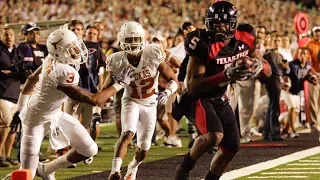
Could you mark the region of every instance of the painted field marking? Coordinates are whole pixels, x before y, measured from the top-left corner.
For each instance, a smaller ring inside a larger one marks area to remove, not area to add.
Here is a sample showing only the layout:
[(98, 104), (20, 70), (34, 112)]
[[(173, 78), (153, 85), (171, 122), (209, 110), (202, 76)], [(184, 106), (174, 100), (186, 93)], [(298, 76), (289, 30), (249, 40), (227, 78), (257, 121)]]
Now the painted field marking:
[(276, 179), (305, 179), (309, 177), (307, 176), (250, 176), (252, 177), (248, 177), (248, 179), (271, 179), (269, 178)]
[(299, 160), (298, 162), (312, 163), (319, 163), (320, 161), (320, 160)]
[(309, 159), (320, 159), (320, 157), (312, 157)]
[[(320, 146), (318, 146), (312, 148), (297, 152), (275, 159), (263, 162), (253, 165), (249, 166), (239, 169), (228, 172), (225, 173), (221, 178), (221, 180), (228, 180), (235, 179), (240, 177), (247, 176), (251, 174), (265, 170), (270, 169), (279, 165), (302, 159), (306, 157), (315, 155), (316, 154), (320, 153)], [(309, 162), (306, 166), (310, 164)], [(317, 165), (319, 166), (319, 162)]]
[(320, 174), (320, 172), (312, 172), (304, 171), (298, 172), (292, 171), (288, 172), (288, 171), (286, 172), (264, 172), (260, 174), (265, 175), (280, 175), (295, 174)]
[(290, 163), (292, 164), (287, 164), (287, 166), (319, 166), (319, 163)]
[(284, 171), (299, 170), (320, 170), (320, 167), (310, 167), (306, 168), (302, 167), (297, 167), (299, 168), (277, 168), (273, 170), (280, 171)]

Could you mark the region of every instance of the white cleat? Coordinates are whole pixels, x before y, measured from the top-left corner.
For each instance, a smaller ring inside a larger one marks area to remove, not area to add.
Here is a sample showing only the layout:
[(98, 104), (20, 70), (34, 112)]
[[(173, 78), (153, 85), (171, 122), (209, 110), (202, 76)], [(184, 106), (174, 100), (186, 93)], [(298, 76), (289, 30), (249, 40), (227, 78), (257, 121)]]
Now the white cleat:
[(176, 136), (168, 136), (164, 142), (164, 145), (168, 147), (182, 147), (182, 144), (181, 139)]
[(84, 164), (88, 165), (92, 164), (93, 160), (93, 156), (92, 156), (88, 158), (83, 161), (84, 163)]
[(38, 167), (36, 171), (37, 176), (43, 179), (44, 180), (56, 180), (55, 176), (55, 172), (48, 174), (47, 175), (44, 171), (44, 163), (39, 162)]
[(128, 168), (126, 174), (124, 178), (124, 180), (136, 180), (137, 170), (138, 172), (138, 165), (136, 168), (132, 168), (131, 165), (131, 161), (128, 166)]

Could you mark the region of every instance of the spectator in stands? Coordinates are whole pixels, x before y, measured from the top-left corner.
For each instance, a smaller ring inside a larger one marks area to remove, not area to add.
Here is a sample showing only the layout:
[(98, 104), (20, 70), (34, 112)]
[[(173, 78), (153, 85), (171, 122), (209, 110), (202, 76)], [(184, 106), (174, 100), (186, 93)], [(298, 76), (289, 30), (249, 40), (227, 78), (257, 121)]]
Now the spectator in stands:
[(39, 27), (34, 23), (31, 22), (25, 25), (23, 30), (25, 38), (25, 42), (19, 44), (18, 48), (22, 53), (23, 54), (26, 68), (35, 71), (41, 64), (42, 66), (42, 62), (47, 55), (48, 55), (48, 51), (46, 45), (40, 44), (39, 45), (40, 39), (40, 27)]
[(266, 27), (264, 26), (257, 26), (256, 29), (256, 42), (257, 50), (258, 48), (263, 55), (265, 53), (265, 49), (264, 45), (266, 34)]
[(280, 49), (279, 50), (280, 54), (284, 57), (283, 58), (289, 62), (291, 62), (293, 59), (293, 55), (292, 57), (293, 51), (290, 46), (291, 45), (291, 41), (289, 36), (288, 35), (284, 35), (282, 36), (281, 37), (282, 45)]
[(15, 131), (10, 131), (10, 125), (13, 118), (13, 113), (15, 113), (17, 109), (17, 102), (19, 97), (21, 81), (26, 79), (27, 72), (23, 68), (23, 58), (21, 54), (17, 49), (15, 45), (15, 35), (14, 31), (10, 28), (5, 27), (1, 30), (0, 51), (0, 167), (10, 167), (13, 165), (20, 165), (18, 161), (14, 160), (10, 157), (12, 146), (14, 142), (16, 134)]
[(310, 52), (312, 65), (313, 78), (315, 79), (314, 83), (309, 83), (308, 90), (309, 88), (309, 100), (310, 120), (311, 130), (317, 132), (318, 132), (318, 127), (317, 129), (318, 123), (318, 117), (320, 110), (320, 87), (319, 83), (320, 71), (320, 57), (318, 56), (320, 48), (320, 26), (316, 26), (312, 28), (312, 39), (307, 45), (308, 48)]
[(281, 88), (281, 83), (280, 79), (283, 74), (283, 71), (289, 69), (285, 62), (283, 62), (283, 56), (278, 51), (281, 47), (281, 37), (277, 35), (273, 36), (274, 49), (269, 50), (265, 53), (264, 57), (269, 63), (272, 69), (272, 76), (267, 79), (263, 81), (265, 85), (269, 99), (269, 102), (266, 114), (265, 115), (265, 122), (263, 135), (265, 140), (274, 141), (279, 141), (283, 140), (281, 136), (279, 120), (278, 120), (280, 113), (280, 105), (279, 107)]
[[(312, 82), (311, 66), (311, 62), (309, 56), (308, 57), (309, 52), (308, 48), (300, 48), (298, 51), (298, 58), (290, 62), (289, 63), (289, 67), (290, 71), (285, 75), (289, 77), (291, 82), (291, 86), (289, 90), (289, 93), (287, 93), (285, 98), (287, 99), (288, 103), (288, 124), (292, 126), (291, 128), (293, 129), (293, 134), (296, 134), (294, 130), (296, 119), (296, 112), (299, 112), (300, 100), (299, 96), (298, 95), (300, 91), (304, 90), (304, 84), (305, 80)], [(289, 133), (292, 138), (292, 132), (291, 134)], [(289, 131), (285, 129), (285, 131), (289, 132)]]
[[(21, 52), (24, 58), (24, 65), (26, 69), (31, 71), (34, 72), (38, 67), (42, 65), (42, 62), (47, 55), (48, 55), (48, 51), (46, 45), (40, 44), (39, 45), (40, 39), (40, 27), (38, 27), (35, 23), (31, 22), (24, 25), (23, 31), (25, 39), (25, 42), (20, 43), (18, 46), (19, 51)], [(21, 133), (19, 133), (17, 137), (18, 151), (17, 155), (19, 162), (20, 160), (20, 139)], [(48, 161), (48, 159), (44, 158), (43, 158), (42, 154), (39, 154), (39, 160), (43, 162)]]
[(79, 39), (83, 39), (84, 33), (84, 25), (81, 21), (77, 20), (71, 20), (68, 24), (68, 29), (69, 29), (75, 33), (77, 35)]
[(272, 45), (272, 40), (271, 33), (270, 32), (266, 32), (265, 34), (264, 45), (265, 50), (272, 49), (273, 48)]
[(98, 40), (99, 38), (99, 43), (101, 44), (104, 38), (104, 34), (105, 28), (104, 24), (102, 22), (96, 21), (98, 22), (94, 22), (93, 24), (96, 28), (97, 26), (98, 32), (99, 30), (99, 35)]

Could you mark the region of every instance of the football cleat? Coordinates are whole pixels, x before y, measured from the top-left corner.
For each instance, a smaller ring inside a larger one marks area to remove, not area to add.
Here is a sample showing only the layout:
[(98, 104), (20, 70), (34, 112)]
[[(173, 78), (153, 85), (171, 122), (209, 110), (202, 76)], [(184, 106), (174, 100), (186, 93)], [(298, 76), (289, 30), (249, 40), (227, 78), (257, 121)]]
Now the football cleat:
[(88, 165), (92, 164), (93, 160), (93, 156), (92, 156), (88, 158), (83, 161), (84, 163), (84, 164)]
[(108, 180), (121, 180), (121, 172), (119, 171), (114, 171), (110, 173)]
[(138, 165), (136, 168), (132, 168), (131, 165), (131, 161), (128, 166), (127, 172), (124, 178), (124, 180), (136, 180), (136, 176), (138, 169)]
[(165, 139), (164, 144), (166, 147), (182, 147), (182, 144), (181, 139), (176, 136), (169, 136)]
[(55, 176), (55, 172), (48, 174), (44, 172), (44, 165), (46, 164), (39, 162), (38, 167), (36, 171), (36, 175), (39, 177), (40, 177), (44, 180), (56, 180)]

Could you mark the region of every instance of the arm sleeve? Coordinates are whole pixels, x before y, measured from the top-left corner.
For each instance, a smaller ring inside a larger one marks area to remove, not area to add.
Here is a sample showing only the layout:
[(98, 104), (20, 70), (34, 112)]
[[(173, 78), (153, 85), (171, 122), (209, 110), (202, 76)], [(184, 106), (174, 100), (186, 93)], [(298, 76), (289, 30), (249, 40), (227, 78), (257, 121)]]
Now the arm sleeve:
[(189, 56), (186, 56), (182, 63), (181, 64), (179, 71), (178, 77), (178, 81), (181, 82), (183, 82), (186, 76), (187, 71), (187, 67), (189, 60)]

